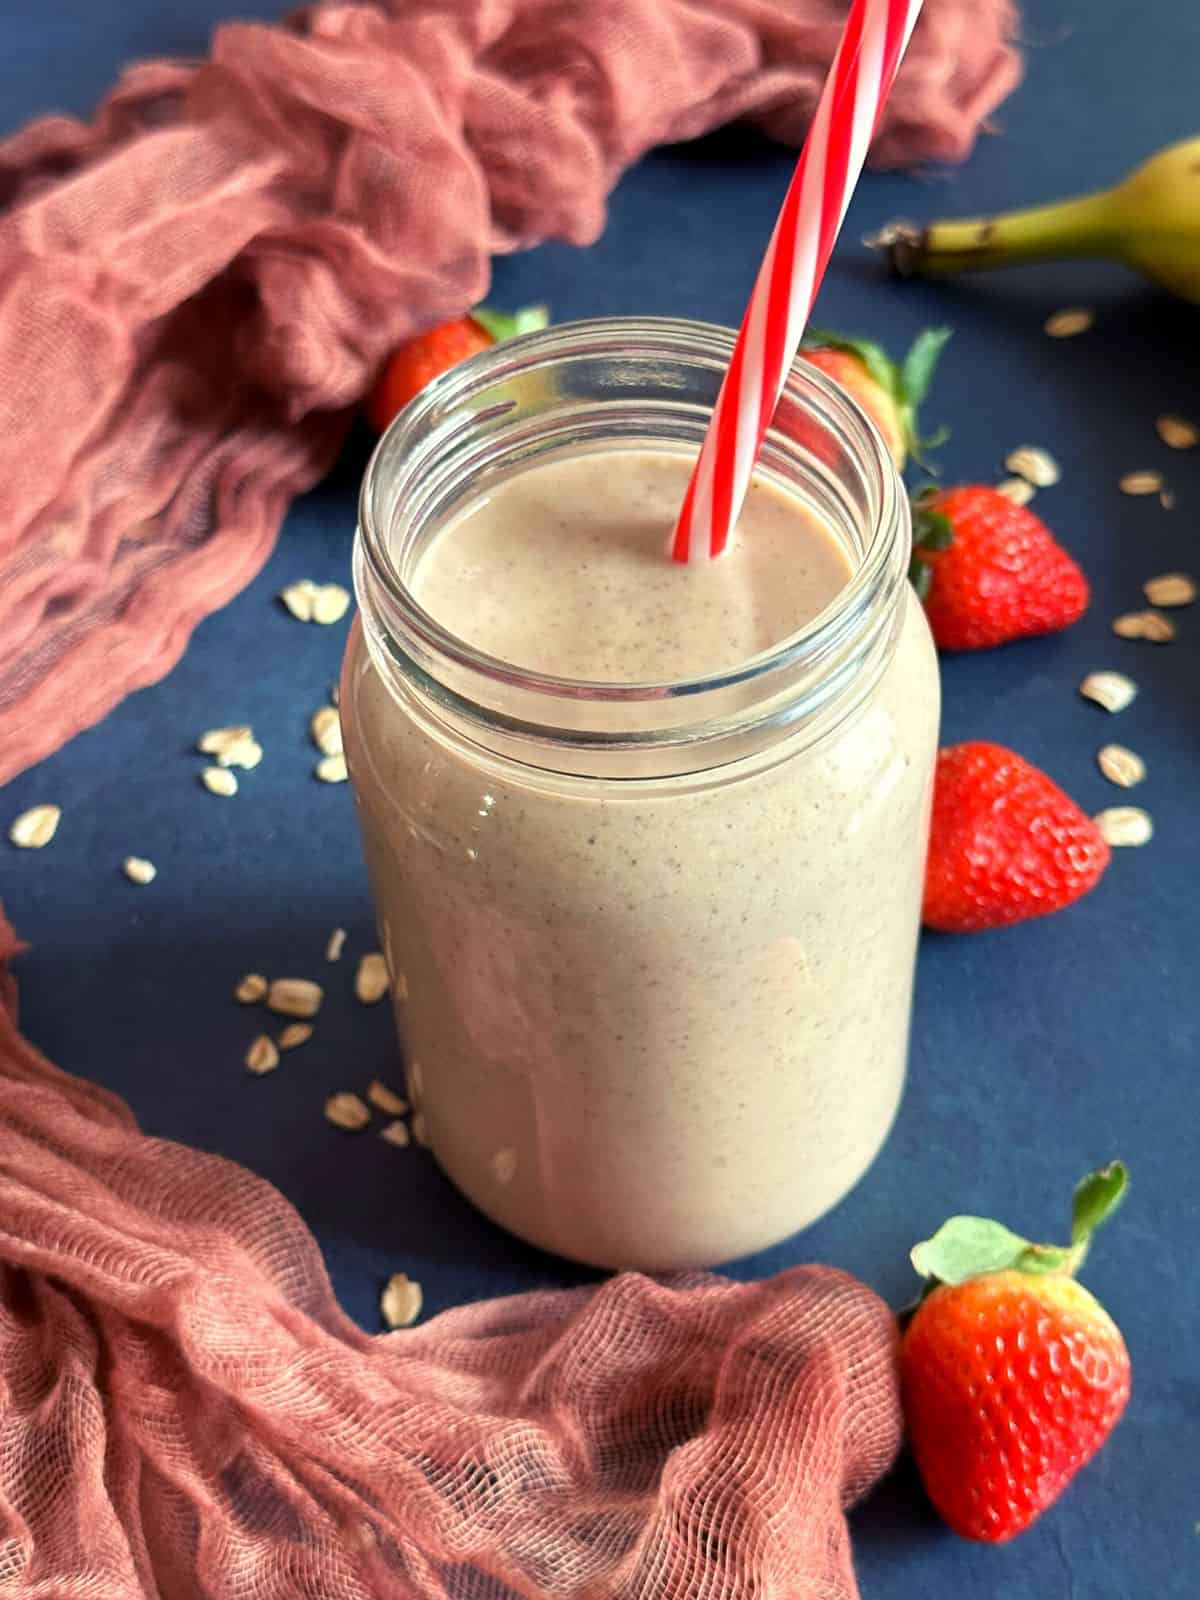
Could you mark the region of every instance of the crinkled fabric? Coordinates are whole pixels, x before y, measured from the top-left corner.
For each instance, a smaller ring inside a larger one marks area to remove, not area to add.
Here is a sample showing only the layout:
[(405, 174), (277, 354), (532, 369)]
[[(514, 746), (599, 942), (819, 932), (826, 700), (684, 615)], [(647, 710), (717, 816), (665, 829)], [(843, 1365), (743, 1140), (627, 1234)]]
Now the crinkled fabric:
[[(606, 195), (623, 169), (649, 148), (746, 117), (789, 144), (801, 141), (839, 35), (846, 0), (365, 0), (310, 6), (279, 27), (233, 22), (216, 31), (207, 63), (156, 61), (131, 67), (88, 125), (60, 116), (38, 121), (0, 145), (0, 782), (42, 757), (175, 663), (197, 621), (235, 595), (263, 566), (290, 499), (322, 476), (340, 447), (350, 414), (392, 343), (476, 304), (488, 288), (490, 256), (552, 238), (586, 245), (603, 229)], [(959, 160), (1020, 73), (1012, 0), (928, 0), (873, 147), (879, 166)]]
[[(899, 1442), (895, 1321), (878, 1297), (844, 1273), (811, 1265), (750, 1285), (698, 1273), (657, 1280), (627, 1273), (596, 1287), (532, 1293), (450, 1311), (415, 1329), (369, 1337), (337, 1308), (316, 1244), (285, 1199), (265, 1182), (219, 1157), (144, 1136), (116, 1097), (54, 1068), (18, 1034), (14, 1011), (0, 1003), (0, 1592), (40, 1600), (568, 1600), (850, 1600), (856, 1593), (844, 1510), (886, 1470)], [(13, 935), (0, 915), (0, 982)]]

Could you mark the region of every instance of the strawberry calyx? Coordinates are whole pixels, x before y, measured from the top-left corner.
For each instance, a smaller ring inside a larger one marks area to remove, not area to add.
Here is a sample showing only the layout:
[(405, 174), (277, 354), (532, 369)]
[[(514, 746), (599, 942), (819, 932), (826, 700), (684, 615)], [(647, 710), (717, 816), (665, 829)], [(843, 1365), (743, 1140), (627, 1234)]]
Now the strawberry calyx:
[(808, 329), (802, 341), (802, 349), (835, 349), (857, 358), (871, 377), (891, 400), (907, 453), (928, 471), (927, 453), (943, 445), (949, 436), (949, 429), (943, 426), (926, 439), (919, 434), (917, 424), (918, 409), (926, 398), (940, 356), (953, 331), (948, 325), (926, 328), (917, 335), (900, 364), (893, 360), (882, 345), (869, 339), (843, 335), (824, 329)]
[(953, 526), (949, 517), (935, 508), (933, 503), (939, 491), (935, 485), (924, 485), (911, 496), (912, 518), (912, 552), (908, 575), (920, 600), (924, 601), (927, 597), (932, 583), (932, 569), (925, 557), (926, 553), (944, 551), (952, 545), (954, 538)]
[(954, 1285), (994, 1273), (1013, 1270), (1034, 1275), (1055, 1274), (1074, 1277), (1087, 1255), (1094, 1232), (1121, 1204), (1128, 1187), (1128, 1171), (1121, 1161), (1113, 1161), (1084, 1177), (1074, 1188), (1070, 1245), (1035, 1244), (992, 1219), (968, 1215), (952, 1216), (928, 1239), (917, 1244), (909, 1254), (915, 1271), (926, 1280), (925, 1294), (940, 1284)]
[(501, 311), (482, 305), (473, 308), (469, 315), (477, 323), (498, 343), (529, 333), (545, 329), (550, 323), (549, 307), (544, 304), (534, 304), (510, 313)]

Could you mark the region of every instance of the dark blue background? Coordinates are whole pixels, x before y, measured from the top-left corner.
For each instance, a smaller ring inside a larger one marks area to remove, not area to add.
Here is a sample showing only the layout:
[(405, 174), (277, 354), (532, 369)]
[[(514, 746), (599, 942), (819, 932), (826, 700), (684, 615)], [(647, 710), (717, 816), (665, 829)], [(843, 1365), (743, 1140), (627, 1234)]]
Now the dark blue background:
[[(906, 1464), (853, 1519), (861, 1584), (870, 1600), (926, 1595), (1038, 1600), (1189, 1596), (1200, 1591), (1200, 1279), (1195, 1262), (1200, 1095), (1197, 950), (1200, 945), (1199, 611), (1179, 614), (1180, 640), (1163, 649), (1113, 638), (1111, 616), (1140, 604), (1140, 582), (1154, 571), (1200, 569), (1200, 455), (1167, 452), (1151, 424), (1166, 409), (1200, 418), (1199, 314), (1105, 265), (1049, 267), (939, 288), (884, 280), (857, 241), (886, 218), (997, 209), (1109, 182), (1164, 143), (1196, 132), (1200, 10), (1166, 0), (1033, 0), (1027, 7), (1028, 79), (964, 169), (923, 179), (869, 175), (858, 192), (818, 309), (821, 323), (879, 334), (896, 347), (934, 319), (957, 327), (928, 416), (955, 426), (944, 460), (951, 475), (993, 480), (1012, 445), (1039, 443), (1061, 459), (1064, 480), (1037, 504), (1094, 580), (1092, 613), (1068, 635), (945, 663), (945, 738), (995, 737), (1043, 765), (1091, 810), (1133, 798), (1150, 808), (1158, 831), (1148, 849), (1119, 852), (1098, 891), (1064, 915), (997, 934), (922, 942), (910, 1088), (894, 1136), (866, 1181), (805, 1237), (733, 1269), (748, 1276), (814, 1257), (850, 1268), (898, 1305), (911, 1293), (906, 1249), (954, 1208), (990, 1212), (1037, 1236), (1061, 1232), (1074, 1177), (1116, 1153), (1130, 1162), (1135, 1186), (1124, 1214), (1098, 1245), (1086, 1277), (1124, 1326), (1135, 1364), (1134, 1400), (1114, 1440), (1052, 1515), (1014, 1545), (994, 1550), (959, 1542), (933, 1519)], [(5, 791), (0, 821), (47, 799), (66, 811), (58, 839), (40, 855), (2, 849), (3, 900), (32, 949), (20, 964), (25, 1027), (53, 1059), (126, 1095), (148, 1130), (226, 1153), (278, 1183), (316, 1230), (344, 1305), (373, 1328), (381, 1282), (399, 1268), (422, 1280), (428, 1310), (531, 1285), (572, 1281), (573, 1269), (509, 1241), (456, 1197), (423, 1153), (340, 1136), (321, 1120), (327, 1092), (399, 1076), (386, 1008), (366, 1011), (348, 993), (355, 954), (375, 944), (348, 791), (314, 783), (305, 722), (336, 674), (346, 626), (301, 628), (272, 599), (289, 580), (347, 580), (356, 484), (369, 443), (356, 435), (330, 480), (293, 509), (269, 568), (237, 602), (202, 625), (180, 667)], [(653, 312), (736, 321), (792, 161), (748, 136), (730, 135), (647, 159), (615, 192), (607, 235), (587, 253), (552, 246), (497, 264), (495, 303), (548, 299), (558, 319), (612, 312)], [(52, 106), (84, 112), (131, 54), (199, 52), (223, 0), (95, 6), (94, 0), (0, 0), (0, 114), (10, 125)], [(320, 977), (330, 990), (314, 1041), (263, 1082), (248, 1078), (240, 1060), (260, 1018), (229, 1003), (230, 984), (249, 968)], [(203, 727), (250, 720), (267, 754), (231, 802), (204, 793), (190, 746)], [(1142, 693), (1118, 720), (1079, 700), (1074, 688), (1088, 669), (1126, 669)], [(1116, 737), (1144, 754), (1151, 776), (1132, 798), (1107, 785), (1094, 767), (1097, 747)], [(1139, 466), (1163, 469), (1179, 497), (1175, 513), (1118, 494), (1117, 475)], [(1059, 344), (1040, 332), (1049, 311), (1080, 302), (1098, 308), (1092, 334)], [(159, 881), (136, 889), (119, 872), (130, 851), (157, 862)], [(324, 938), (336, 923), (351, 930), (342, 966), (324, 966)]]

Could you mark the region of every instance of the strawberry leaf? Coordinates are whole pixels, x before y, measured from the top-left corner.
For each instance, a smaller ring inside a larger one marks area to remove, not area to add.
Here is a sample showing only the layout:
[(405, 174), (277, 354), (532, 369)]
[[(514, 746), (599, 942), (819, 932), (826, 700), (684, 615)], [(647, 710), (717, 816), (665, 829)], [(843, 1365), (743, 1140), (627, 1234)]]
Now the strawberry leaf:
[(923, 603), (928, 596), (932, 585), (932, 570), (928, 563), (914, 554), (910, 562), (908, 577), (913, 586), (919, 600)]
[(1030, 1248), (1030, 1243), (996, 1221), (971, 1215), (961, 1215), (949, 1218), (931, 1238), (916, 1245), (909, 1256), (915, 1269), (921, 1276), (947, 1284), (958, 1284), (975, 1277), (1016, 1267)]
[(496, 342), (501, 342), (529, 332), (539, 331), (547, 327), (550, 321), (549, 308), (545, 305), (535, 305), (522, 308), (513, 313), (502, 312), (483, 306), (474, 307), (470, 314), (471, 318), (485, 329)]
[(953, 525), (949, 517), (924, 505), (914, 506), (913, 525), (913, 543), (916, 548), (928, 551), (942, 551), (950, 548), (954, 540)]
[(909, 1255), (914, 1269), (931, 1284), (958, 1284), (983, 1275), (1009, 1270), (1032, 1274), (1074, 1274), (1085, 1259), (1093, 1231), (1116, 1210), (1125, 1196), (1129, 1178), (1123, 1162), (1115, 1161), (1083, 1178), (1074, 1191), (1072, 1241), (1070, 1247), (1032, 1243), (991, 1219), (967, 1215), (951, 1216), (931, 1238), (916, 1245)]
[[(938, 361), (953, 332), (949, 326), (939, 326), (924, 330), (916, 336), (900, 367), (900, 383), (904, 399), (915, 412), (926, 398)], [(932, 439), (926, 442), (931, 448), (934, 443)]]
[(1120, 1205), (1127, 1191), (1128, 1183), (1127, 1169), (1121, 1161), (1115, 1161), (1087, 1175), (1079, 1183), (1074, 1190), (1072, 1224), (1072, 1247), (1086, 1246), (1092, 1234)]

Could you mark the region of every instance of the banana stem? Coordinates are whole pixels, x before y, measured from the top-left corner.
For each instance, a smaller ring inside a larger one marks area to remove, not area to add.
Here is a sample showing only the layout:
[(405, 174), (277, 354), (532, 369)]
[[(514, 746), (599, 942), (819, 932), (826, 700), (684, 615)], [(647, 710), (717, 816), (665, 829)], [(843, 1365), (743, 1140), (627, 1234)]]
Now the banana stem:
[(1107, 192), (1063, 202), (994, 216), (935, 222), (922, 230), (905, 223), (891, 224), (870, 242), (886, 251), (891, 267), (902, 276), (938, 276), (1047, 259), (1109, 255), (1117, 242), (1110, 218)]

